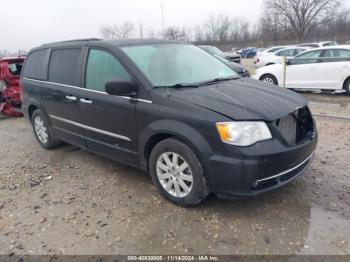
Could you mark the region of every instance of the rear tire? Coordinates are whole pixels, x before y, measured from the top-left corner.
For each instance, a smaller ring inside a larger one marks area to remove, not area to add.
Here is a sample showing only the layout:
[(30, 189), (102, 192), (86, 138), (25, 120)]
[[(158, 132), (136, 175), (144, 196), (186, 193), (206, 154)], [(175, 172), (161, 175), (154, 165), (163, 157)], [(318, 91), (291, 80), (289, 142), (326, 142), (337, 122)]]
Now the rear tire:
[(38, 109), (37, 109), (32, 113), (31, 120), (32, 124), (34, 133), (36, 138), (41, 146), (46, 149), (53, 149), (58, 147), (61, 145), (61, 141), (55, 138), (53, 135), (51, 127), (50, 127), (46, 118), (42, 112)]
[(344, 85), (344, 90), (345, 90), (347, 95), (350, 96), (350, 78), (348, 79), (347, 80)]
[(202, 165), (193, 150), (185, 144), (174, 138), (170, 138), (162, 141), (155, 146), (151, 153), (149, 161), (149, 171), (154, 184), (155, 184), (163, 196), (170, 201), (181, 206), (190, 206), (197, 205), (207, 197), (209, 193), (209, 190)]
[(276, 77), (270, 74), (266, 74), (264, 75), (260, 78), (260, 82), (261, 81), (271, 84), (276, 85), (278, 85), (278, 82)]

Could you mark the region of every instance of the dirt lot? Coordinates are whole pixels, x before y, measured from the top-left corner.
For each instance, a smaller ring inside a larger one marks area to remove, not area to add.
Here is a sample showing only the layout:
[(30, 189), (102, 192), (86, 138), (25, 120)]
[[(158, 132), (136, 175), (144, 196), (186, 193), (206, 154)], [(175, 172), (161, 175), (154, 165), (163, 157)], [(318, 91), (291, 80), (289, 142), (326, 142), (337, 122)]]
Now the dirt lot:
[[(46, 151), (39, 146), (34, 137), (29, 123), (24, 119), (4, 119), (0, 121), (0, 254), (183, 254), (350, 254), (350, 166), (349, 162), (350, 142), (350, 121), (318, 117), (319, 142), (314, 163), (304, 176), (280, 190), (253, 198), (232, 201), (228, 200), (220, 200), (212, 196), (200, 206), (193, 208), (180, 208), (168, 202), (161, 197), (146, 174), (68, 145), (53, 151)], [(350, 116), (350, 98), (342, 95), (319, 95), (303, 93), (311, 101), (310, 105), (315, 114), (323, 114)]]

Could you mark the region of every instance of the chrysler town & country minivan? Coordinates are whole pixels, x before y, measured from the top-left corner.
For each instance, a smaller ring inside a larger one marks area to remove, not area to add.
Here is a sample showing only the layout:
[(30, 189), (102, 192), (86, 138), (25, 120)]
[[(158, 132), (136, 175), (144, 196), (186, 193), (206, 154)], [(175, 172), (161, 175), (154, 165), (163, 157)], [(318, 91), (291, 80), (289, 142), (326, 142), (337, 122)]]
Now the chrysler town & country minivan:
[(221, 197), (241, 197), (254, 195), (280, 187), (301, 175), (312, 162), (317, 142), (316, 126), (305, 99), (295, 92), (247, 78), (242, 78), (221, 61), (199, 48), (187, 43), (157, 40), (139, 40), (107, 41), (89, 39), (47, 44), (31, 50), (26, 60), (22, 73), (22, 110), (32, 124), (35, 136), (42, 147), (52, 149), (60, 145), (62, 141), (72, 144), (114, 160), (148, 171), (154, 183), (165, 197), (176, 204), (185, 206), (198, 204), (212, 192)]

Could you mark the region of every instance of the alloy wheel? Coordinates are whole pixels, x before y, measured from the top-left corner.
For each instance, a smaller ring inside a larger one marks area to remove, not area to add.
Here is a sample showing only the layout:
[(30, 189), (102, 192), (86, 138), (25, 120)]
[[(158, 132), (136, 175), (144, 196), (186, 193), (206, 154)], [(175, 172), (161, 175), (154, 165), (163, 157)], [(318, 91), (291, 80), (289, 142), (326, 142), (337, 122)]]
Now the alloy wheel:
[(48, 131), (44, 121), (40, 116), (36, 116), (34, 120), (34, 126), (35, 132), (37, 136), (37, 137), (41, 143), (46, 144), (48, 141)]
[(262, 81), (267, 83), (274, 84), (274, 80), (273, 79), (269, 77), (265, 77)]
[(157, 177), (162, 187), (172, 196), (181, 198), (187, 196), (191, 192), (193, 184), (193, 177), (192, 172), (186, 160), (178, 154), (173, 152), (166, 152), (160, 155), (156, 163), (156, 171)]

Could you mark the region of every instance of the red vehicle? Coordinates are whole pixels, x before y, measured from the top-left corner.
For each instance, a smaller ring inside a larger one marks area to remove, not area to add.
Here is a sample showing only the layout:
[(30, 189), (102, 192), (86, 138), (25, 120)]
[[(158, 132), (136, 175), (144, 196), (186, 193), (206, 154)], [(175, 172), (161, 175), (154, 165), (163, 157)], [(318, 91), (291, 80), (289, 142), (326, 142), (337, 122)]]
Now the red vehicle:
[(20, 83), (20, 76), (24, 60), (23, 56), (16, 58), (8, 58), (0, 59), (0, 113), (12, 116), (18, 117), (23, 116), (21, 109)]

